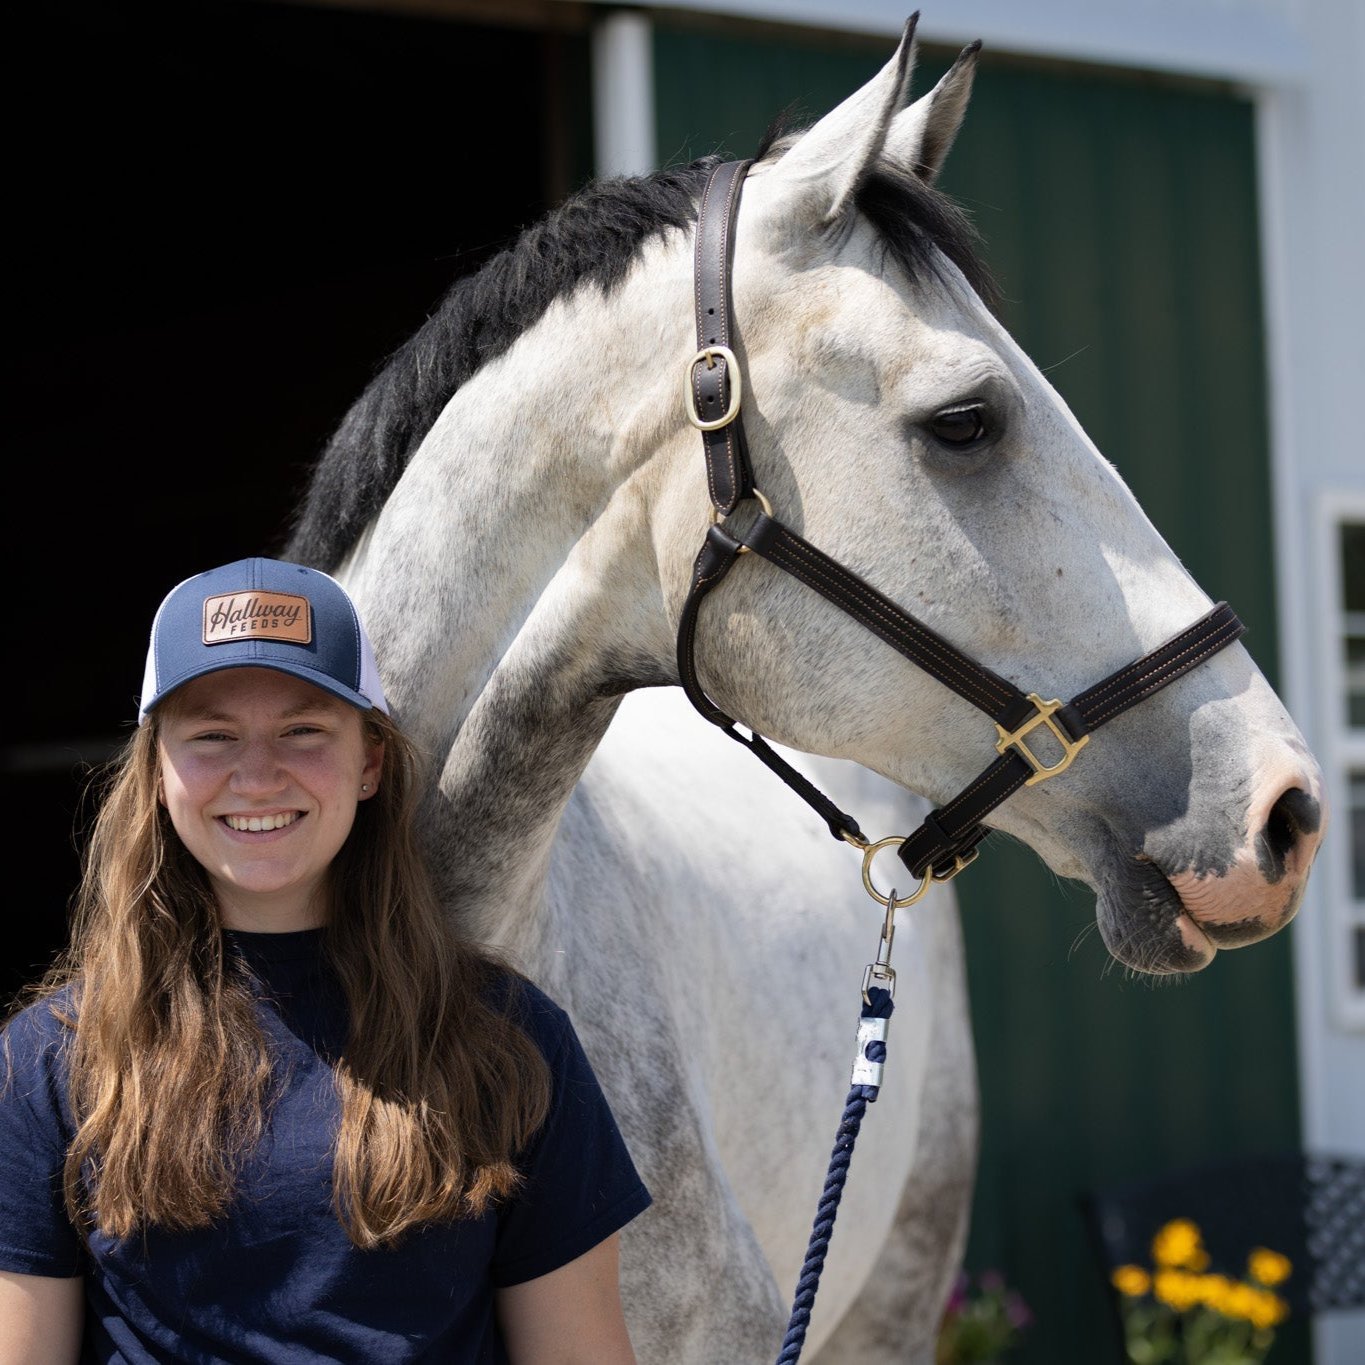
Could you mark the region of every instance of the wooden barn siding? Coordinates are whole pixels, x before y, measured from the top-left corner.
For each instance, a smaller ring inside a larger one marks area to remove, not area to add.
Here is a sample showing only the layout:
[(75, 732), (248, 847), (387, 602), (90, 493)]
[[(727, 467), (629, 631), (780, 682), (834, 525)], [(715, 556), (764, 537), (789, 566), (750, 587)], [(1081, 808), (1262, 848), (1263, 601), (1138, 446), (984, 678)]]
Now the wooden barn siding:
[[(1231, 601), (1248, 625), (1247, 648), (1274, 682), (1276, 645), (1252, 105), (1224, 91), (994, 59), (985, 52), (966, 121), (942, 181), (973, 212), (1004, 294), (1003, 319), (1122, 473), (1155, 523), (1208, 593)], [(1092, 893), (1052, 875), (1029, 850), (998, 834), (960, 882), (985, 1123), (968, 1266), (1001, 1268), (1038, 1315), (1018, 1365), (1097, 1364), (1120, 1358), (1107, 1337), (1102, 1292), (1076, 1205), (1082, 1189), (1202, 1160), (1293, 1146), (1300, 1137), (1289, 935), (1218, 958), (1208, 971), (1176, 985), (1133, 980), (1111, 967), (1093, 926)], [(735, 34), (660, 24), (654, 41), (659, 156), (666, 165), (712, 151), (748, 156), (773, 114), (795, 99), (808, 117), (825, 112), (883, 64), (892, 44)], [(1302, 1327), (1284, 1331), (1271, 1359), (1305, 1365), (1310, 1350)], [(945, 69), (951, 53), (922, 54), (913, 89), (922, 94)]]

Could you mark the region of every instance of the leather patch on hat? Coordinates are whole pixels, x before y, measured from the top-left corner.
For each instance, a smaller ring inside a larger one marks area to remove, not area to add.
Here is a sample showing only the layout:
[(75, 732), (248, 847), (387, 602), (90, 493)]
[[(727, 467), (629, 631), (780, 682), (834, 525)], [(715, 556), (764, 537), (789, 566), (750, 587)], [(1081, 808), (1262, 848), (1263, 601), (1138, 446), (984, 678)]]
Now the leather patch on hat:
[(253, 638), (263, 638), (306, 645), (312, 642), (310, 602), (305, 596), (253, 590), (216, 595), (205, 600), (203, 611), (203, 644), (213, 645)]

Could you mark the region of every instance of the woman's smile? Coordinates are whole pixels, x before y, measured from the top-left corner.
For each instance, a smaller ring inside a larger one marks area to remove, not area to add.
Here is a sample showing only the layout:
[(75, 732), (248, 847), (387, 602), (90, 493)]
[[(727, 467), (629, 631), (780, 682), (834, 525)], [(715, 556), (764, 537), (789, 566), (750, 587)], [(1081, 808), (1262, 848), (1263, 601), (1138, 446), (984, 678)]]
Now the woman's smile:
[(302, 812), (290, 811), (273, 814), (253, 815), (226, 815), (220, 818), (234, 831), (243, 832), (268, 832), (289, 826), (302, 817)]
[(326, 871), (351, 832), (358, 803), (377, 788), (382, 748), (368, 742), (359, 710), (294, 675), (254, 666), (221, 670), (190, 681), (168, 698), (161, 720), (162, 800), (183, 843), (207, 871), (226, 927), (281, 933), (322, 924), (326, 914)]

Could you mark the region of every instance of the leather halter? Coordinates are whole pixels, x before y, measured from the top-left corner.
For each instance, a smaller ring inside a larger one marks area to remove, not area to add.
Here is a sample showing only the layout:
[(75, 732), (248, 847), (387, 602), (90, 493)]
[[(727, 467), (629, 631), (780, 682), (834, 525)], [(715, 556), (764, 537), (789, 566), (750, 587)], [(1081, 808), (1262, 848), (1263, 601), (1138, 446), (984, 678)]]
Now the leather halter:
[[(702, 431), (713, 520), (695, 562), (690, 590), (678, 624), (677, 661), (683, 690), (701, 714), (757, 756), (823, 817), (833, 835), (864, 850), (864, 880), (870, 893), (890, 908), (910, 901), (877, 894), (868, 876), (871, 851), (898, 843), (898, 856), (922, 887), (913, 900), (933, 881), (947, 881), (973, 860), (988, 831), (983, 818), (1016, 791), (1066, 770), (1097, 727), (1169, 684), (1244, 634), (1245, 626), (1226, 603), (1221, 603), (1185, 630), (1066, 703), (1027, 694), (956, 647), (822, 551), (778, 521), (754, 483), (742, 419), (742, 381), (734, 344), (730, 281), (739, 198), (749, 160), (722, 162), (709, 176), (701, 198), (695, 253), (696, 354), (689, 363), (684, 393), (690, 421)], [(789, 573), (853, 617), (880, 638), (995, 721), (997, 758), (957, 796), (932, 812), (909, 837), (869, 844), (856, 822), (794, 769), (755, 731), (746, 736), (700, 686), (693, 656), (700, 605), (744, 553), (752, 551)], [(761, 508), (746, 531), (731, 533), (723, 522), (741, 501), (756, 500)], [(1030, 749), (1029, 736), (1044, 727), (1063, 755), (1049, 764)]]

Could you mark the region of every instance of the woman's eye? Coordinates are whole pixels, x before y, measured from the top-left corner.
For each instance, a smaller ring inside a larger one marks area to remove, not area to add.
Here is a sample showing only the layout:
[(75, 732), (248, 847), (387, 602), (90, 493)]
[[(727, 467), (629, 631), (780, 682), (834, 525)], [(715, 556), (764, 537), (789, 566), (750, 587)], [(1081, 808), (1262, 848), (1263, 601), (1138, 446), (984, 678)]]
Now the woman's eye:
[(987, 434), (984, 409), (982, 405), (976, 404), (947, 409), (936, 414), (929, 422), (930, 431), (939, 441), (951, 446), (967, 446), (979, 441)]

